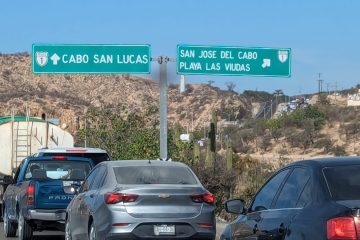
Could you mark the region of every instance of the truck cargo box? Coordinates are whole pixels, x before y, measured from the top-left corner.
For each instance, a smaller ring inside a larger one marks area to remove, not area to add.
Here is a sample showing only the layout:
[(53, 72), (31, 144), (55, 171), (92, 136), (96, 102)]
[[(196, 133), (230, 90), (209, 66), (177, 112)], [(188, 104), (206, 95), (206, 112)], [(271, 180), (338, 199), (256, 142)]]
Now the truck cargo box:
[(6, 117), (0, 117), (0, 175), (11, 175), (14, 168), (16, 168), (25, 157), (35, 154), (39, 148), (68, 147), (74, 147), (74, 139), (72, 135), (59, 127), (51, 123), (40, 118), (27, 117), (23, 116), (8, 116)]

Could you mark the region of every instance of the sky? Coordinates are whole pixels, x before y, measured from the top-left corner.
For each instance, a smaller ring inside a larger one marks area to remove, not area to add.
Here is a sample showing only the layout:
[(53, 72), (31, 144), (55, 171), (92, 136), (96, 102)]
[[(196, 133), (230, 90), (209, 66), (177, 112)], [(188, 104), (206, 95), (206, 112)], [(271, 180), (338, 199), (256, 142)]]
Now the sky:
[[(220, 46), (286, 48), (291, 48), (291, 78), (240, 76), (192, 75), (186, 77), (189, 84), (214, 82), (215, 86), (226, 89), (229, 82), (236, 84), (235, 91), (241, 93), (245, 90), (254, 90), (272, 92), (277, 89), (282, 89), (286, 95), (297, 95), (317, 92), (319, 75), (323, 81), (323, 90), (335, 91), (352, 87), (360, 83), (360, 1), (356, 0), (216, 0), (66, 0), (60, 1), (38, 0), (13, 0), (0, 2), (0, 52), (4, 54), (22, 52), (30, 52), (33, 43), (59, 44), (151, 44), (151, 57), (165, 55), (175, 59), (177, 55), (177, 44)], [(168, 65), (168, 78), (171, 83), (179, 83), (180, 77), (176, 73), (176, 63), (171, 61)], [(152, 63), (151, 75), (144, 76), (156, 80), (159, 74), (158, 64)]]

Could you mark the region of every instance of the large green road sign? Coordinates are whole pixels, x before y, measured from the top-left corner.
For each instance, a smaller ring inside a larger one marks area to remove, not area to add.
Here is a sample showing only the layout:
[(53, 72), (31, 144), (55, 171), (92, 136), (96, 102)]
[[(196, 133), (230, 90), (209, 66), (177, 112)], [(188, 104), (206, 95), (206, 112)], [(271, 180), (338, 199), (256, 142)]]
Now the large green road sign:
[(34, 73), (95, 73), (131, 73), (146, 74), (150, 73), (150, 66), (151, 62), (150, 49), (150, 45), (94, 45), (62, 44), (57, 45), (33, 44), (32, 59), (32, 68)]
[(185, 45), (178, 45), (177, 56), (177, 70), (178, 74), (200, 74), (223, 75), (240, 75), (259, 76), (282, 77), (290, 77), (291, 75), (290, 67), (291, 57), (291, 49), (287, 48), (263, 48), (257, 47), (253, 48), (241, 47), (204, 46)]

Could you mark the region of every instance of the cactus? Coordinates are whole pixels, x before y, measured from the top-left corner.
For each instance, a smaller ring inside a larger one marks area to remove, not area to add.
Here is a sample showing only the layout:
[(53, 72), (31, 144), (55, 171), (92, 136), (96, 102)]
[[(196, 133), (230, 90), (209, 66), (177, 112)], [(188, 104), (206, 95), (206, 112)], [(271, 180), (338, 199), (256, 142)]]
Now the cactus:
[(232, 142), (230, 138), (227, 138), (226, 145), (226, 162), (227, 170), (232, 170), (233, 161), (233, 157)]
[(205, 163), (206, 167), (211, 167), (213, 162), (212, 159), (212, 157), (210, 144), (208, 141), (207, 145), (206, 154)]
[(216, 140), (217, 122), (217, 113), (214, 109), (212, 112), (212, 120), (210, 124), (210, 130), (209, 134), (210, 142), (211, 158), (212, 162), (215, 162), (216, 160)]
[(206, 153), (206, 157), (205, 162), (206, 166), (215, 166), (214, 161), (215, 163), (216, 157), (216, 138), (217, 120), (217, 114), (215, 110), (213, 110), (212, 113), (212, 119), (210, 123), (210, 131), (208, 132), (208, 136), (209, 140), (207, 146)]
[(217, 130), (217, 123), (218, 121), (217, 116), (217, 112), (218, 111), (214, 110), (212, 112), (212, 122), (214, 125), (215, 130), (214, 128), (214, 131), (216, 136)]

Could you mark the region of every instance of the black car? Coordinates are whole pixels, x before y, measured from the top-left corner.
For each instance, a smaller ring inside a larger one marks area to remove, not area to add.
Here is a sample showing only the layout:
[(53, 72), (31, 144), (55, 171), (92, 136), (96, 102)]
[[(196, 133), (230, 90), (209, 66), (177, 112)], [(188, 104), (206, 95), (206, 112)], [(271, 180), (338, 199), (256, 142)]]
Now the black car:
[(228, 200), (225, 204), (226, 211), (232, 213), (239, 214), (236, 220), (229, 224), (221, 235), (221, 239), (247, 239), (278, 240), (283, 239), (290, 240), (316, 240), (325, 239), (329, 240), (352, 239), (360, 239), (360, 157), (336, 157), (295, 162), (277, 171), (262, 187), (255, 196), (247, 209), (243, 200), (239, 199)]

